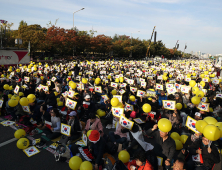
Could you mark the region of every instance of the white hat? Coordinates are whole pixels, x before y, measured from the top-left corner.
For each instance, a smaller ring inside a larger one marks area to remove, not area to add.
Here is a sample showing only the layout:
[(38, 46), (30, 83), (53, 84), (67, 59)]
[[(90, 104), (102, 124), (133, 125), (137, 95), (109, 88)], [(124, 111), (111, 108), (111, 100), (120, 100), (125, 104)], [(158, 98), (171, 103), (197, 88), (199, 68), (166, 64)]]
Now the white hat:
[(86, 99), (90, 99), (90, 95), (86, 95), (85, 98)]
[(201, 117), (201, 113), (197, 112), (196, 111), (195, 116)]
[(74, 111), (70, 112), (69, 116), (76, 116), (78, 114)]

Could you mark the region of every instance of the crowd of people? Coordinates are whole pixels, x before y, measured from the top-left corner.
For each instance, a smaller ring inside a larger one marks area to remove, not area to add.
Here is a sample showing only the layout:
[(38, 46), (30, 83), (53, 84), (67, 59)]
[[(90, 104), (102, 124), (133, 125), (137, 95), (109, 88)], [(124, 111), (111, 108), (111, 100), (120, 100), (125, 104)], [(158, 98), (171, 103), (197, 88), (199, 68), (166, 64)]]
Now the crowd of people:
[[(69, 146), (71, 155), (81, 155), (77, 142), (85, 135), (89, 138), (87, 147), (93, 158), (94, 169), (101, 169), (106, 166), (103, 159), (105, 153), (111, 154), (117, 161), (113, 168), (119, 169), (142, 170), (172, 169), (177, 170), (189, 169), (202, 170), (212, 170), (220, 161), (220, 151), (222, 147), (222, 112), (220, 104), (222, 103), (221, 80), (220, 73), (221, 69), (208, 60), (199, 61), (195, 60), (166, 60), (161, 62), (149, 61), (113, 61), (108, 60), (104, 61), (74, 61), (66, 63), (38, 63), (32, 62), (28, 65), (22, 65), (6, 67), (0, 67), (0, 98), (3, 102), (0, 108), (1, 116), (11, 115), (11, 120), (26, 125), (26, 132), (31, 135), (36, 128), (42, 130), (44, 135), (51, 140), (61, 137), (58, 142)], [(61, 124), (70, 125), (71, 133), (67, 136), (61, 134)], [(121, 156), (117, 156), (122, 150), (130, 155), (130, 160), (122, 161)], [(43, 138), (35, 146), (41, 149), (46, 143)], [(211, 126), (216, 129), (205, 133), (204, 127)], [(55, 158), (59, 161), (64, 159)], [(207, 123), (203, 127), (203, 122)]]

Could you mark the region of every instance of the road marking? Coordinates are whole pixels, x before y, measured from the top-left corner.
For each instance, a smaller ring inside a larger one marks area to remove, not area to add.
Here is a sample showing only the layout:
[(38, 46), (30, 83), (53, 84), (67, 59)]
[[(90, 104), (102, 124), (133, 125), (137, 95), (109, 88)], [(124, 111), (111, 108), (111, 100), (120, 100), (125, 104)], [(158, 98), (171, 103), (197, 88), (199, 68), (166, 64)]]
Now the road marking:
[(0, 144), (0, 147), (4, 146), (17, 140), (16, 138), (13, 138)]

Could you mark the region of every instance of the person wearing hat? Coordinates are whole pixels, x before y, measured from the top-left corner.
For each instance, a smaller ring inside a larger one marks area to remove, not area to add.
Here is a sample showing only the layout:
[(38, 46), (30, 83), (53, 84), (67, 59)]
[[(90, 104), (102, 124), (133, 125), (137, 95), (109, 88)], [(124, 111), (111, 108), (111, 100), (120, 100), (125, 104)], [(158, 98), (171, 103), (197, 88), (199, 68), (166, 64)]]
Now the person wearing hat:
[(79, 120), (77, 116), (77, 115), (76, 111), (71, 111), (73, 112), (70, 112), (69, 116), (69, 120), (67, 121), (67, 125), (71, 126), (71, 134), (69, 140), (72, 141), (73, 141), (79, 138), (80, 136), (81, 138), (81, 128)]
[(105, 154), (105, 146), (106, 142), (104, 138), (102, 136), (101, 138), (100, 132), (96, 130), (92, 130), (91, 133), (88, 138), (89, 138), (90, 143), (91, 141), (90, 150), (88, 150), (92, 153), (95, 159), (95, 170), (98, 170), (100, 166), (102, 166), (104, 163), (103, 158), (102, 160), (103, 156), (104, 152)]
[(84, 98), (86, 100), (84, 100), (82, 105), (81, 106), (81, 115), (78, 116), (80, 116), (80, 120), (84, 122), (86, 122), (89, 118), (90, 113), (95, 113), (96, 111), (95, 104), (90, 100), (90, 98), (91, 100), (90, 95), (87, 94)]

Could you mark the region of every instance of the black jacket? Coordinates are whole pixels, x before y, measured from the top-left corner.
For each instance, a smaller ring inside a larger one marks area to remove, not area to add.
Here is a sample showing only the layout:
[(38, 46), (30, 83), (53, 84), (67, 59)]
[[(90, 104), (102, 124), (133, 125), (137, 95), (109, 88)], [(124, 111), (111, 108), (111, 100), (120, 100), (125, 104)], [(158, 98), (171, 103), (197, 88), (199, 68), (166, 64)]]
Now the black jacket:
[(215, 145), (211, 144), (211, 146), (210, 146), (212, 150), (211, 153), (208, 153), (208, 146), (204, 146), (201, 139), (200, 139), (196, 141), (190, 145), (188, 149), (190, 154), (193, 155), (197, 155), (196, 150), (200, 148), (201, 150), (202, 148), (202, 155), (203, 161), (203, 165), (208, 167), (211, 168), (215, 165), (213, 164), (219, 163), (220, 161), (220, 156), (218, 150)]
[(103, 137), (100, 137), (100, 139), (97, 143), (93, 144), (95, 143), (91, 143), (90, 149), (92, 149), (93, 156), (95, 157), (95, 164), (99, 164), (102, 160), (105, 148), (105, 145), (106, 143)]
[(51, 93), (46, 95), (45, 104), (51, 106), (56, 107), (57, 103), (56, 97), (54, 93), (52, 91)]
[(153, 136), (156, 142), (156, 144), (157, 146), (153, 148), (159, 149), (156, 152), (158, 156), (163, 156), (164, 158), (172, 160), (173, 157), (175, 153), (176, 149), (175, 141), (169, 136), (163, 143), (163, 140), (160, 136), (160, 134), (158, 130), (151, 131), (153, 130), (151, 129), (150, 129), (147, 131), (146, 132), (149, 136)]

